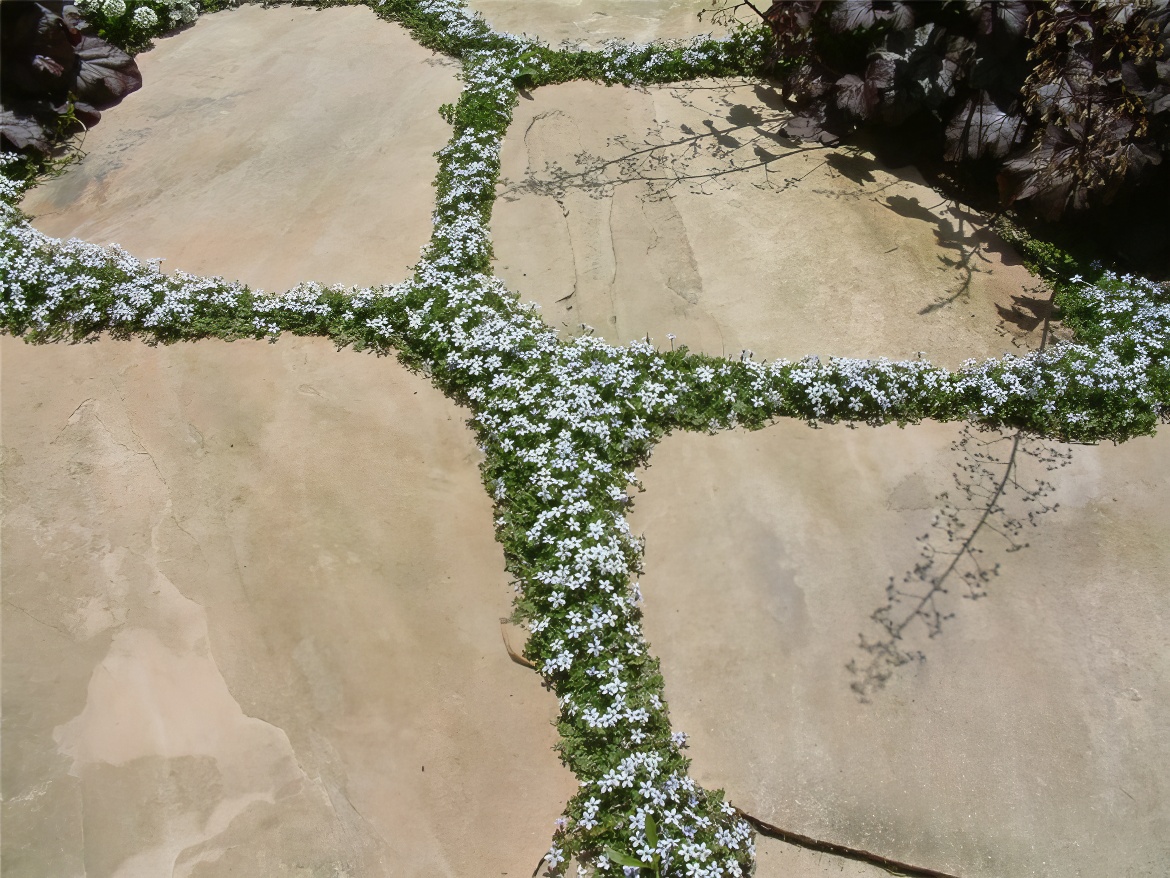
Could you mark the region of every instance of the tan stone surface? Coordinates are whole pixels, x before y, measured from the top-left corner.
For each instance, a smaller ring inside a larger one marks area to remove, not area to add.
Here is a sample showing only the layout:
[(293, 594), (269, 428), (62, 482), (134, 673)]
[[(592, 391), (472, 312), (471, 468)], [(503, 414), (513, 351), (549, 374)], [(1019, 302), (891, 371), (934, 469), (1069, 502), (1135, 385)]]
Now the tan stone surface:
[(614, 38), (642, 42), (658, 39), (675, 39), (710, 33), (718, 36), (726, 32), (726, 28), (712, 24), (706, 14), (701, 21), (698, 14), (713, 4), (697, 0), (522, 0), (468, 0), (468, 6), (481, 14), (495, 30), (535, 37), (555, 46), (566, 40), (580, 43), (583, 47), (598, 48), (607, 39)]
[[(656, 87), (640, 90), (581, 83), (538, 89), (517, 110), (502, 153), (503, 184), (492, 222), (498, 273), (526, 298), (540, 303), (547, 321), (574, 333), (582, 322), (620, 345), (648, 334), (665, 348), (668, 332), (695, 350), (737, 356), (745, 347), (766, 358), (816, 354), (909, 357), (922, 350), (938, 363), (952, 366), (1036, 341), (1003, 337), (999, 307), (1011, 311), (1015, 297), (1029, 297), (1038, 284), (972, 212), (943, 202), (912, 169), (886, 170), (867, 155), (791, 143), (778, 135), (778, 95), (747, 81), (700, 81), (686, 87)], [(1031, 311), (1024, 309), (1024, 324), (1035, 325)]]
[(209, 342), (163, 348), (120, 342), (32, 347), (4, 336), (2, 351), (3, 537), (3, 874), (8, 878), (128, 878), (241, 876), (529, 875), (575, 782), (553, 753), (555, 702), (533, 674), (508, 661), (497, 619), (510, 611), (510, 591), (477, 468), (479, 456), (459, 409), (392, 360), (335, 351), (327, 341)]
[[(850, 660), (865, 662), (858, 635), (877, 640), (883, 633), (868, 616), (886, 603), (885, 583), (913, 569), (943, 491), (958, 499), (961, 456), (949, 448), (961, 429), (953, 425), (815, 430), (788, 421), (756, 433), (671, 436), (657, 448), (634, 513), (634, 530), (646, 536), (646, 636), (661, 661), (675, 726), (690, 733), (696, 780), (728, 791), (732, 800), (760, 818), (793, 830), (961, 876), (1161, 876), (1170, 860), (1170, 529), (1170, 433), (1117, 446), (1073, 447), (1070, 465), (1054, 470), (1026, 455), (1018, 476), (1027, 487), (1046, 477), (1060, 506), (1024, 529), (1018, 551), (986, 529), (974, 544), (986, 569), (1001, 565), (982, 600), (963, 599), (963, 582), (953, 576), (938, 609), (954, 615), (933, 639), (919, 622), (906, 628), (902, 647), (925, 652), (925, 662), (903, 665), (863, 703), (851, 689)], [(760, 858), (760, 876), (874, 875), (858, 866), (764, 842)], [(1008, 512), (1020, 516), (1036, 505), (1015, 492), (1003, 502)]]
[(156, 48), (138, 58), (145, 86), (108, 112), (84, 140), (85, 159), (64, 176), (35, 189), (23, 203), (38, 229), (57, 237), (78, 237), (101, 244), (116, 242), (140, 258), (164, 257), (164, 269), (223, 276), (271, 290), (287, 288), (301, 281), (370, 285), (403, 281), (430, 236), (436, 153), (451, 135), (436, 109), (458, 97), (457, 64), (418, 46), (402, 28), (377, 19), (368, 8), (314, 9), (249, 6), (201, 17), (192, 28), (157, 42)]

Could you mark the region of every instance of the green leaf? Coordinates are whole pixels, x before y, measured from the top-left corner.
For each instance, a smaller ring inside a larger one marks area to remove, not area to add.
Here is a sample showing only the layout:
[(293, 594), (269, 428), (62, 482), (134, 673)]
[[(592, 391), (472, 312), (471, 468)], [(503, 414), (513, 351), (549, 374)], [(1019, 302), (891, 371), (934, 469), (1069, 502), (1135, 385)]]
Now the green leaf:
[(533, 67), (526, 67), (519, 72), (515, 78), (518, 85), (525, 87), (535, 84), (541, 72)]
[(649, 865), (627, 854), (621, 853), (608, 846), (605, 850), (606, 857), (622, 866), (627, 866), (643, 868), (649, 868)]
[(645, 833), (649, 846), (656, 849), (658, 844), (657, 833), (657, 828), (653, 816), (648, 814), (646, 818), (645, 827)]

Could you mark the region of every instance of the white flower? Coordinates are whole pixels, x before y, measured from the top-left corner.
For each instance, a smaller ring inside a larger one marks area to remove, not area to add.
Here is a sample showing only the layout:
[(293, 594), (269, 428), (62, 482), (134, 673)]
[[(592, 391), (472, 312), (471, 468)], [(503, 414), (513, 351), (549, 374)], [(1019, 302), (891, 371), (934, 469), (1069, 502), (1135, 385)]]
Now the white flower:
[(546, 855), (546, 860), (550, 868), (554, 868), (561, 863), (565, 861), (565, 858), (562, 850), (555, 845), (552, 845)]
[[(618, 811), (602, 814), (600, 798), (587, 801), (575, 827), (585, 831), (627, 813), (633, 798), (662, 815), (658, 850), (674, 874), (721, 876), (742, 872), (729, 851), (751, 852), (750, 829), (725, 802), (719, 816), (685, 772), (663, 773), (663, 761), (677, 757), (660, 739), (665, 707), (641, 657), (647, 648), (637, 621), (641, 590), (632, 580), (643, 553), (624, 516), (634, 472), (615, 472), (611, 461), (643, 458), (663, 431), (695, 425), (695, 404), (712, 431), (778, 416), (883, 423), (935, 403), (958, 404), (962, 413), (993, 419), (1016, 408), (1042, 413), (1063, 430), (1092, 422), (1083, 399), (1109, 393), (1132, 419), (1149, 413), (1158, 402), (1150, 377), (1153, 365), (1166, 363), (1170, 306), (1151, 283), (1109, 275), (1080, 291), (1101, 316), (1104, 340), (1095, 347), (1067, 344), (1024, 356), (968, 363), (952, 374), (923, 362), (836, 358), (758, 363), (746, 349), (737, 361), (696, 358), (678, 367), (646, 340), (618, 348), (588, 334), (565, 342), (486, 269), (492, 249), (486, 213), (468, 205), (490, 205), (499, 175), (500, 140), (517, 97), (512, 82), (535, 45), (524, 38), (494, 33), (459, 0), (423, 0), (416, 8), (453, 40), (462, 41), (464, 98), (477, 106), (477, 123), (458, 132), (439, 153), (441, 169), (431, 237), (411, 278), (398, 286), (348, 290), (306, 283), (277, 296), (250, 292), (235, 284), (162, 270), (117, 248), (53, 240), (32, 229), (13, 207), (24, 184), (0, 174), (0, 322), (37, 331), (80, 333), (111, 328), (188, 333), (196, 319), (244, 314), (232, 330), (272, 336), (317, 320), (378, 346), (403, 346), (427, 373), (471, 404), (470, 422), (485, 453), (484, 480), (496, 502), (496, 533), (521, 562), (514, 586), (523, 605), (549, 611), (526, 622), (541, 647), (540, 669), (560, 700), (561, 720), (587, 736), (598, 729), (629, 754), (602, 776), (578, 780), (582, 790), (595, 783)], [(608, 42), (598, 56), (603, 79), (634, 83), (682, 59), (693, 71), (709, 73), (730, 57), (729, 43), (701, 37), (684, 44)], [(172, 26), (198, 13), (192, 0), (151, 0)], [(126, 13), (126, 0), (80, 0), (114, 19)], [(149, 31), (160, 24), (152, 8), (138, 6), (132, 22)], [(553, 845), (548, 856), (551, 869), (564, 862), (567, 851)], [(643, 810), (628, 824), (635, 833), (646, 828)], [(669, 747), (686, 747), (686, 735), (676, 731)], [(718, 846), (714, 851), (697, 840), (701, 831)], [(576, 661), (585, 674), (568, 674)]]
[(154, 29), (158, 23), (158, 18), (155, 12), (149, 7), (140, 7), (134, 10), (132, 18), (133, 24), (137, 27), (146, 30)]

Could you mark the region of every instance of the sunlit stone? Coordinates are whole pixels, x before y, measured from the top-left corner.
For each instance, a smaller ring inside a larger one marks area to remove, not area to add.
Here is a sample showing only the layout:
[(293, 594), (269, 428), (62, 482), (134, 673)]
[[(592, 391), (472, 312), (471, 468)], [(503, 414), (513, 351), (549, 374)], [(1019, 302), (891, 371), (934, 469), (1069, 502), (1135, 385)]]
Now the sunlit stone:
[(32, 192), (23, 204), (37, 228), (51, 235), (121, 245), (139, 258), (164, 257), (163, 269), (229, 277), (270, 290), (285, 289), (303, 280), (368, 285), (403, 281), (430, 237), (437, 152), (451, 135), (437, 108), (458, 98), (457, 63), (422, 48), (401, 27), (379, 20), (366, 8), (316, 10), (249, 6), (201, 17), (190, 29), (157, 41), (156, 48), (138, 57), (145, 85), (112, 110), (85, 136), (83, 162)]
[(511, 594), (477, 467), (479, 455), (459, 409), (392, 360), (342, 351), (322, 339), (201, 343), (160, 348), (125, 342), (32, 347), (8, 336), (0, 340), (3, 362), (3, 480), (4, 871), (6, 875), (277, 875), (293, 863), (310, 875), (528, 874), (548, 843), (549, 832), (576, 782), (553, 753), (555, 702), (532, 673), (509, 661), (499, 631)]
[(907, 358), (922, 350), (934, 361), (948, 366), (1037, 344), (1048, 295), (977, 214), (934, 193), (913, 168), (886, 169), (867, 153), (790, 142), (776, 132), (783, 114), (776, 91), (751, 82), (706, 80), (680, 86), (633, 89), (578, 82), (536, 90), (517, 110), (502, 152), (504, 182), (492, 222), (498, 272), (516, 291), (540, 304), (547, 321), (573, 333), (584, 323), (615, 344), (648, 335), (665, 348), (669, 332), (693, 350), (736, 356), (746, 347), (760, 358), (798, 358), (807, 354)]
[(699, 14), (715, 5), (701, 0), (469, 0), (468, 7), (481, 13), (487, 22), (497, 30), (532, 36), (556, 46), (566, 39), (588, 48), (598, 48), (607, 39), (613, 38), (641, 42), (657, 39), (675, 39), (704, 34), (721, 35), (727, 31), (724, 26), (711, 23), (709, 11), (700, 19)]
[[(1165, 828), (1170, 822), (1165, 766), (1170, 763), (1167, 622), (1170, 617), (1170, 464), (1170, 436), (1137, 439), (1120, 446), (1072, 447), (1025, 439), (1012, 475), (1027, 491), (1009, 486), (964, 555), (930, 602), (928, 581), (944, 575), (988, 507), (1007, 471), (1000, 462), (977, 467), (976, 453), (1007, 461), (1012, 441), (974, 432), (965, 454), (951, 447), (963, 434), (955, 425), (815, 430), (787, 421), (759, 432), (670, 436), (655, 452), (632, 523), (646, 537), (645, 628), (652, 651), (660, 656), (675, 727), (690, 733), (694, 777), (705, 785), (726, 788), (732, 801), (757, 817), (787, 829), (959, 876), (1147, 873), (1170, 856)], [(774, 841), (761, 846), (760, 875), (842, 875), (837, 858), (806, 862)], [(925, 658), (896, 667), (859, 647), (862, 637)], [(902, 593), (889, 617), (901, 634), (896, 642), (871, 616), (886, 604), (889, 584)], [(964, 508), (949, 538), (931, 522), (947, 502)], [(989, 571), (983, 599), (971, 600), (965, 575)], [(1005, 515), (1024, 522), (1012, 549)], [(947, 617), (933, 638), (926, 623), (934, 610)], [(923, 578), (913, 574), (933, 548), (936, 561)]]

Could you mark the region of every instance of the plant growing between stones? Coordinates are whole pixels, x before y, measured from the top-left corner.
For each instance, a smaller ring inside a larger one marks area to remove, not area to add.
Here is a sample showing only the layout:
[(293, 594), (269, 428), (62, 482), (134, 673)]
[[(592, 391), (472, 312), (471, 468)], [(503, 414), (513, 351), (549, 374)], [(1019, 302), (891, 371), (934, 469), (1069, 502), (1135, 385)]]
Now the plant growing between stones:
[(556, 876), (573, 860), (600, 875), (736, 876), (755, 867), (751, 825), (716, 791), (703, 790), (688, 774), (684, 735), (671, 729), (659, 666), (642, 639), (639, 586), (642, 548), (626, 523), (637, 466), (646, 462), (656, 442), (672, 430), (757, 429), (782, 416), (817, 422), (914, 423), (924, 419), (961, 420), (1075, 441), (1119, 440), (1153, 432), (1170, 407), (1170, 294), (1157, 284), (1096, 269), (1090, 276), (1058, 279), (1058, 298), (1080, 340), (1023, 356), (968, 363), (953, 373), (926, 363), (837, 358), (757, 363), (746, 350), (737, 361), (657, 348), (645, 341), (618, 348), (590, 336), (562, 339), (491, 272), (490, 219), (498, 182), (500, 148), (519, 90), (584, 77), (611, 83), (669, 82), (704, 76), (750, 75), (761, 67), (768, 47), (762, 30), (742, 27), (726, 39), (635, 45), (614, 41), (599, 51), (555, 50), (524, 38), (494, 32), (456, 0), (373, 0), (374, 11), (409, 28), (420, 42), (461, 59), (463, 88), (459, 101), (440, 110), (454, 131), (440, 153), (432, 237), (410, 279), (398, 285), (353, 290), (305, 283), (279, 295), (265, 295), (222, 279), (167, 274), (119, 249), (52, 240), (33, 229), (15, 205), (26, 184), (20, 159), (6, 155), (0, 206), (0, 329), (33, 342), (88, 339), (103, 333), (165, 343), (211, 337), (276, 339), (282, 332), (329, 337), (339, 345), (395, 354), (469, 411), (469, 423), (485, 453), (481, 474), (496, 506), (495, 526), (516, 591), (514, 618), (531, 632), (523, 651), (560, 701), (558, 754), (580, 781), (542, 862)]

